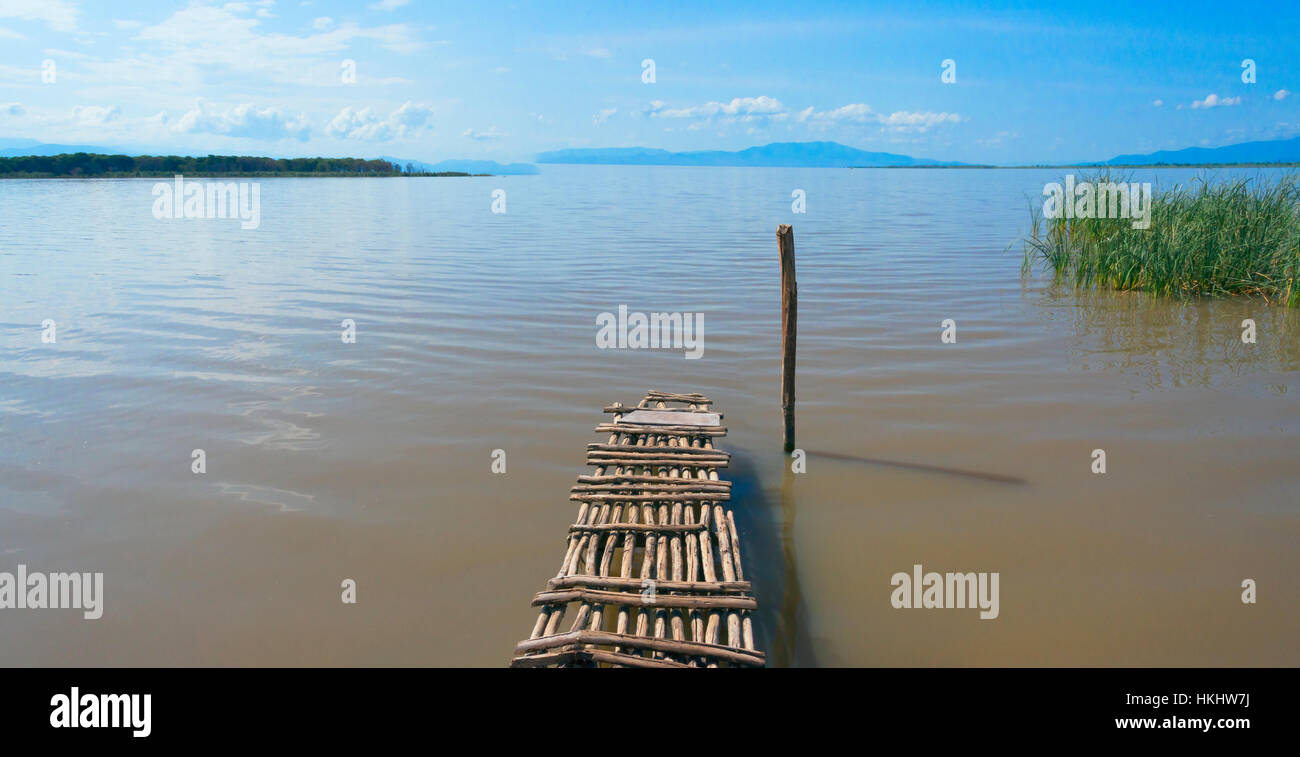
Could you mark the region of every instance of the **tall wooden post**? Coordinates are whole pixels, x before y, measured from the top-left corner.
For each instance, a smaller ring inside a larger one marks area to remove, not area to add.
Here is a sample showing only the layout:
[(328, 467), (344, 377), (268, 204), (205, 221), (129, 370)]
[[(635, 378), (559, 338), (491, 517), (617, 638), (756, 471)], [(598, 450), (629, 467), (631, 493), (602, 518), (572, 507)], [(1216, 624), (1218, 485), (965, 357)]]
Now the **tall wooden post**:
[(782, 309), (782, 346), (783, 354), (781, 404), (784, 422), (784, 449), (787, 453), (793, 451), (795, 443), (794, 418), (795, 394), (795, 369), (797, 313), (797, 286), (795, 268), (793, 231), (791, 225), (783, 224), (778, 226), (776, 234), (778, 242), (781, 274)]

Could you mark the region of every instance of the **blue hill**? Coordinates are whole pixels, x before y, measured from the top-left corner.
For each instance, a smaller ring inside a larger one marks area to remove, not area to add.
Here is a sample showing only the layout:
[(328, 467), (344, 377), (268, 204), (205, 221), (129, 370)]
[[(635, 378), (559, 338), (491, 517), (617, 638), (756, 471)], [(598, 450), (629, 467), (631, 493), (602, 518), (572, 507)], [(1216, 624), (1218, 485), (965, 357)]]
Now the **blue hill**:
[(535, 165), (526, 163), (514, 163), (504, 164), (489, 160), (444, 160), (437, 163), (427, 163), (422, 161), (402, 159), (381, 155), (381, 159), (404, 166), (409, 163), (417, 170), (427, 172), (461, 172), (474, 174), (511, 175), (529, 175), (538, 174), (539, 170)]
[(1162, 151), (1146, 154), (1121, 155), (1106, 161), (1106, 165), (1190, 164), (1223, 163), (1269, 163), (1280, 162), (1293, 163), (1300, 162), (1300, 137), (1284, 140), (1258, 141), (1213, 148), (1195, 147), (1171, 151)]
[(79, 152), (105, 154), (127, 154), (120, 150), (101, 146), (52, 144), (41, 143), (29, 140), (8, 140), (1, 144), (14, 145), (18, 143), (29, 143), (15, 146), (0, 147), (0, 157), (43, 156), (50, 156), (64, 154), (73, 154)]
[(540, 153), (536, 159), (538, 163), (549, 164), (656, 165), (695, 166), (836, 167), (923, 166), (964, 165), (960, 163), (939, 161), (889, 153), (863, 151), (834, 141), (773, 143), (737, 151), (699, 151), (677, 152), (641, 147), (619, 148), (573, 148)]

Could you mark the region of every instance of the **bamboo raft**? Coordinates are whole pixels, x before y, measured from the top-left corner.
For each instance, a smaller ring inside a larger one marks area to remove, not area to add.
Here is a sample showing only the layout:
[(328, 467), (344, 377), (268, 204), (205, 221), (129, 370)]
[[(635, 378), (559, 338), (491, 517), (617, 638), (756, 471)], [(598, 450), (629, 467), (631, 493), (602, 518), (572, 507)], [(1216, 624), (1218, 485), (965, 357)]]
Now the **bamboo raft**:
[[(559, 572), (531, 602), (541, 610), (530, 637), (516, 645), (511, 667), (762, 667), (766, 655), (755, 648), (751, 613), (757, 608), (749, 581), (745, 582), (734, 515), (719, 503), (730, 500), (731, 481), (720, 480), (717, 469), (727, 467), (729, 454), (713, 447), (713, 439), (727, 434), (720, 415), (711, 410), (711, 401), (699, 393), (677, 394), (651, 390), (635, 409), (618, 403), (602, 409), (614, 419), (597, 425), (596, 432), (609, 434), (607, 443), (587, 445), (587, 464), (597, 467), (594, 475), (580, 475), (568, 498), (579, 503), (576, 521), (569, 529), (566, 553)], [(561, 631), (561, 622), (572, 605), (577, 606), (567, 630)]]

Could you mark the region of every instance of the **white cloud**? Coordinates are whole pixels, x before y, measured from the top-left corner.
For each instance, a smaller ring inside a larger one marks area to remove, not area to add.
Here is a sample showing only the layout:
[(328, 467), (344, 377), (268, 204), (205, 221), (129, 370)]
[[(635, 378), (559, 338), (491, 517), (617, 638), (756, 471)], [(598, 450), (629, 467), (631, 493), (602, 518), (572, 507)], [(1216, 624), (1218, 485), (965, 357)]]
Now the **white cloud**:
[(801, 122), (813, 121), (818, 122), (840, 122), (844, 121), (860, 123), (874, 122), (880, 116), (871, 109), (869, 105), (860, 103), (847, 105), (828, 111), (818, 112), (811, 106), (799, 112), (796, 119)]
[(500, 130), (494, 125), (485, 131), (477, 131), (471, 128), (465, 130), (461, 136), (478, 141), (489, 141), (498, 139), (509, 136), (509, 134)]
[(370, 40), (393, 52), (409, 54), (421, 46), (412, 29), (402, 23), (365, 28), (351, 22), (304, 36), (265, 32), (258, 17), (248, 15), (248, 4), (230, 3), (222, 6), (193, 5), (176, 12), (158, 24), (141, 29), (136, 38), (155, 45), (150, 55), (136, 59), (120, 61), (95, 71), (110, 81), (140, 81), (148, 70), (170, 73), (183, 82), (211, 77), (210, 70), (224, 68), (237, 73), (250, 73), (276, 81), (299, 84), (310, 82), (309, 70), (315, 65), (335, 73), (326, 79), (336, 85), (338, 60), (355, 40)]
[(54, 31), (69, 32), (77, 31), (77, 9), (66, 0), (4, 0), (0, 5), (0, 18), (15, 18), (32, 21), (42, 21)]
[(408, 4), (409, 0), (379, 0), (381, 1), (368, 5), (369, 9), (373, 10), (390, 11)]
[(1273, 99), (1280, 101), (1284, 99), (1291, 94), (1288, 90), (1284, 89), (1280, 89), (1273, 95)]
[(267, 140), (276, 140), (290, 138), (306, 141), (310, 135), (310, 128), (303, 116), (289, 117), (277, 109), (270, 107), (258, 108), (248, 103), (237, 105), (222, 112), (203, 100), (199, 100), (194, 108), (184, 114), (172, 127), (174, 132), (197, 134), (214, 134), (227, 136)]
[(1153, 101), (1152, 105), (1155, 107), (1162, 107), (1164, 103), (1162, 99), (1157, 99)]
[(655, 101), (652, 105), (659, 105), (648, 113), (653, 117), (670, 118), (691, 118), (700, 117), (709, 118), (720, 115), (729, 116), (768, 116), (782, 112), (784, 108), (777, 99), (766, 96), (735, 98), (728, 103), (712, 101), (702, 105), (676, 109), (663, 108), (661, 102)]
[(583, 54), (592, 57), (604, 59), (608, 59), (612, 57), (612, 52), (607, 48), (600, 47), (596, 48), (590, 48), (583, 51)]
[(320, 31), (324, 31), (333, 26), (333, 19), (329, 17), (319, 17), (314, 19), (312, 25), (315, 30)]
[(1219, 98), (1217, 94), (1212, 93), (1203, 100), (1194, 101), (1190, 104), (1193, 109), (1204, 108), (1211, 108), (1238, 105), (1241, 101), (1241, 97), (1231, 97)]
[(958, 114), (945, 112), (919, 112), (897, 111), (879, 119), (881, 124), (899, 130), (913, 130), (924, 131), (936, 126), (948, 123), (960, 123), (964, 118)]
[(117, 29), (129, 31), (130, 30), (136, 29), (142, 26), (141, 22), (133, 20), (114, 20), (113, 23)]
[(596, 114), (593, 118), (593, 125), (599, 125), (604, 123), (617, 112), (617, 108), (611, 107), (612, 108), (603, 109)]
[(84, 126), (101, 126), (121, 119), (120, 109), (116, 106), (84, 106), (78, 105), (73, 108), (72, 115), (74, 121), (78, 124)]
[(349, 106), (344, 108), (326, 127), (326, 133), (334, 137), (371, 141), (384, 141), (416, 134), (423, 130), (432, 128), (431, 118), (433, 111), (429, 105), (415, 104), (408, 101), (386, 118), (381, 118), (368, 107), (356, 110)]
[(887, 129), (897, 132), (924, 132), (939, 125), (959, 123), (967, 119), (956, 113), (920, 111), (898, 111), (888, 114), (877, 113), (866, 103), (858, 103), (842, 106), (833, 110), (817, 112), (811, 106), (799, 112), (796, 117), (797, 121), (825, 127), (842, 123), (865, 124), (877, 124)]
[(0, 26), (0, 38), (15, 39), (21, 40), (26, 38), (23, 35)]

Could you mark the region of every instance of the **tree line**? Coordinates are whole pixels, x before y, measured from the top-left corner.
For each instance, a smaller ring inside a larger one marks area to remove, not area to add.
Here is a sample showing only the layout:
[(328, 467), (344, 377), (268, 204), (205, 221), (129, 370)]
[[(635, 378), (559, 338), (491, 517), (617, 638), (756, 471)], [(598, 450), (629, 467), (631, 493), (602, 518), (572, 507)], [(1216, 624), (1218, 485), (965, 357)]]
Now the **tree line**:
[(210, 155), (201, 157), (187, 156), (136, 156), (83, 153), (48, 156), (28, 156), (0, 158), (0, 177), (155, 177), (176, 175), (243, 176), (388, 176), (395, 175), (438, 176), (466, 176), (470, 174), (455, 172), (419, 173), (409, 163), (405, 166), (379, 159), (339, 158), (300, 158), (276, 159), (267, 157)]

